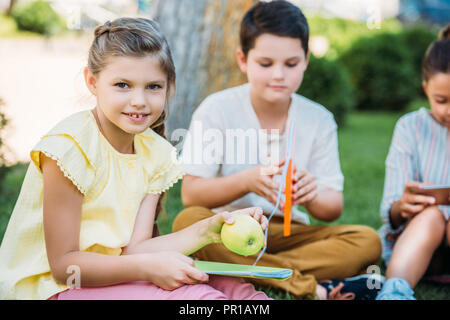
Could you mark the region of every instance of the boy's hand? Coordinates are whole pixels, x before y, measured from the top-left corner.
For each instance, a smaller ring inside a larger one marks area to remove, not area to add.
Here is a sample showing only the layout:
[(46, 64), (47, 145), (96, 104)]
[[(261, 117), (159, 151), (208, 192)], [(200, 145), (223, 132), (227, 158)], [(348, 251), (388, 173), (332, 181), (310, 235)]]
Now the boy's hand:
[[(425, 184), (415, 181), (407, 182), (405, 188), (401, 197), (397, 202), (398, 209), (402, 218), (406, 220), (416, 215), (424, 210), (427, 206), (434, 205), (435, 201), (434, 197), (424, 195), (420, 194), (414, 192), (414, 188), (415, 189), (421, 188)], [(427, 184), (431, 183), (426, 183)]]
[(256, 220), (260, 224), (262, 229), (265, 230), (268, 225), (268, 219), (264, 216), (263, 211), (260, 207), (251, 207), (248, 208), (237, 210), (230, 212), (225, 211), (218, 214), (212, 217), (207, 219), (208, 223), (207, 231), (209, 239), (214, 243), (221, 243), (221, 230), (224, 223), (233, 224), (234, 220), (233, 216), (239, 214), (245, 214), (249, 215)]
[(252, 168), (246, 171), (246, 177), (244, 183), (246, 183), (246, 188), (248, 192), (252, 192), (266, 199), (270, 202), (275, 205), (277, 200), (277, 192), (280, 186), (273, 180), (273, 176), (282, 173), (282, 169), (278, 163), (274, 165), (260, 165)]
[(304, 205), (312, 201), (317, 197), (318, 193), (317, 182), (316, 184), (315, 178), (309, 171), (305, 170), (298, 170), (294, 164), (293, 176), (292, 201), (292, 205)]

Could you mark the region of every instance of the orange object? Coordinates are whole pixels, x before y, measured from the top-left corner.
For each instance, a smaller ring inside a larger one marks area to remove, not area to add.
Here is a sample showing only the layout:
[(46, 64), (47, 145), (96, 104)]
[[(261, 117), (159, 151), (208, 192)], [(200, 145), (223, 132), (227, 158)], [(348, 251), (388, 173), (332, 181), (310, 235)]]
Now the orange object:
[(290, 236), (291, 218), (292, 196), (292, 159), (290, 159), (289, 162), (286, 176), (285, 193), (284, 217), (284, 235), (285, 237)]

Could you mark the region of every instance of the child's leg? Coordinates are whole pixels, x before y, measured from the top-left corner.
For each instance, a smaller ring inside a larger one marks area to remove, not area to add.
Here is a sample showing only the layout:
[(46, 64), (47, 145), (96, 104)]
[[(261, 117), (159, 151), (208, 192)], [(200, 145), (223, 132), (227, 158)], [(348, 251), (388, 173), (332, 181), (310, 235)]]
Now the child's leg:
[(446, 232), (447, 246), (450, 246), (450, 219), (448, 219), (446, 223)]
[(381, 241), (376, 231), (370, 227), (359, 225), (313, 226), (297, 224), (291, 226), (291, 237), (284, 237), (282, 232), (283, 224), (282, 218), (274, 217), (272, 229), (268, 231), (273, 244), (269, 244), (268, 251), (275, 252), (283, 259), (291, 261), (303, 273), (313, 275), (318, 281), (327, 280), (337, 280), (355, 276), (356, 275), (367, 272), (367, 267), (378, 262), (381, 255)]
[(410, 285), (413, 289), (422, 277), (427, 269), (434, 251), (439, 247), (443, 239), (445, 230), (445, 219), (438, 207), (434, 206), (426, 209), (417, 215), (412, 219), (396, 241), (386, 272), (386, 278), (401, 278), (406, 280)]
[(186, 285), (171, 291), (165, 290), (147, 282), (134, 282), (104, 287), (89, 288), (73, 289), (69, 289), (58, 294), (52, 297), (51, 300), (228, 300), (227, 296), (222, 292), (206, 284)]
[(210, 286), (222, 292), (226, 295), (228, 299), (233, 300), (272, 300), (264, 292), (260, 291), (256, 291), (253, 285), (249, 283), (245, 283), (241, 278), (228, 277), (222, 276), (210, 276), (210, 280), (208, 283)]
[[(250, 282), (263, 286), (270, 286), (275, 287), (292, 292), (294, 295), (303, 296), (310, 295), (314, 296), (316, 292), (317, 283), (312, 275), (304, 275), (293, 267), (289, 261), (279, 257), (274, 254), (265, 253), (257, 265), (264, 266), (272, 266), (293, 269), (293, 274), (289, 279), (282, 281), (271, 279), (246, 279)], [(244, 256), (236, 254), (228, 250), (221, 244), (211, 244), (194, 253), (196, 257), (202, 260), (223, 262), (250, 265), (254, 263), (258, 255), (249, 256)], [(174, 221), (172, 228), (173, 233), (183, 229), (196, 222), (216, 214), (209, 209), (202, 207), (191, 207), (180, 212)], [(270, 232), (273, 227), (269, 227)]]
[[(269, 230), (268, 250), (261, 258), (258, 265), (293, 269), (293, 274), (289, 279), (282, 281), (270, 279), (247, 279), (253, 283), (263, 286), (269, 286), (288, 291), (298, 297), (315, 296), (317, 287), (317, 280), (332, 279), (341, 279), (353, 276), (359, 273), (370, 264), (376, 263), (380, 256), (381, 250), (381, 243), (378, 235), (373, 229), (363, 226), (334, 226), (330, 227), (320, 226), (308, 226), (297, 224), (291, 226), (291, 237), (283, 237), (283, 220), (274, 216), (270, 223)], [(196, 257), (205, 260), (251, 265), (255, 262), (257, 255), (246, 257), (232, 253), (221, 244), (212, 244), (196, 252)], [(215, 214), (207, 208), (193, 207), (184, 210), (178, 215), (173, 224), (173, 232), (178, 231), (200, 220)]]

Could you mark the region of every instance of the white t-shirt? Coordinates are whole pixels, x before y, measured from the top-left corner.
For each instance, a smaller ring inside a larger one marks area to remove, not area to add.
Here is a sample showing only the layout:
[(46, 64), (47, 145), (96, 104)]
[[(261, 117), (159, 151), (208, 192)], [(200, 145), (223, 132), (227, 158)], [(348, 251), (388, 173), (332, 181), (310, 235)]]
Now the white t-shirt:
[[(227, 89), (208, 96), (200, 105), (193, 114), (189, 130), (184, 142), (181, 159), (182, 167), (186, 174), (207, 178), (231, 175), (271, 161), (275, 162), (284, 158), (286, 154), (286, 143), (290, 121), (295, 119), (295, 131), (294, 138), (295, 144), (293, 159), (298, 170), (306, 169), (315, 177), (319, 190), (328, 187), (339, 191), (343, 190), (343, 175), (340, 168), (337, 137), (337, 126), (332, 113), (322, 106), (298, 94), (292, 94), (292, 101), (289, 109), (286, 129), (282, 135), (278, 135), (275, 130), (270, 131), (262, 130), (259, 121), (250, 101), (250, 84), (243, 85)], [(225, 210), (231, 211), (248, 207), (257, 206), (261, 207), (266, 214), (270, 214), (274, 209), (274, 205), (264, 198), (254, 193), (250, 193), (223, 207), (212, 209), (217, 212)], [(302, 212), (297, 208), (292, 207), (292, 220), (309, 225), (309, 219), (306, 213)], [(281, 182), (281, 175), (277, 175), (273, 177), (277, 184)], [(274, 214), (283, 216), (282, 212), (278, 210)]]

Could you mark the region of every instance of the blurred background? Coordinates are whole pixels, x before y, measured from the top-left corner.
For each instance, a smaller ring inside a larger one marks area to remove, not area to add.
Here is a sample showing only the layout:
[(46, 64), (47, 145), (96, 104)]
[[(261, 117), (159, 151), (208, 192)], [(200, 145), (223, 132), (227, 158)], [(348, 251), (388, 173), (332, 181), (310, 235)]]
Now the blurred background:
[[(77, 111), (95, 107), (95, 102), (85, 87), (82, 72), (95, 27), (120, 16), (145, 16), (158, 21), (171, 46), (177, 70), (177, 93), (170, 106), (167, 137), (177, 128), (187, 128), (193, 111), (208, 94), (245, 82), (246, 78), (240, 73), (235, 60), (235, 52), (238, 47), (239, 22), (245, 12), (256, 0), (26, 0), (0, 0), (0, 242), (6, 228), (29, 163), (29, 152), (39, 139), (60, 120)], [(354, 223), (367, 225), (377, 229), (381, 226), (379, 211), (384, 179), (384, 165), (395, 123), (403, 113), (429, 106), (421, 88), (421, 62), (428, 45), (436, 39), (440, 28), (450, 22), (450, 0), (291, 0), (305, 12), (309, 23), (311, 58), (299, 93), (322, 104), (334, 114), (339, 126), (339, 148), (342, 168), (345, 178), (345, 208), (342, 217), (331, 224)], [(163, 234), (169, 232), (174, 216), (183, 209), (178, 184), (166, 194), (165, 215), (161, 215), (159, 225)], [(450, 287), (421, 282), (416, 290), (418, 299), (450, 299)], [(265, 290), (275, 298), (291, 298), (288, 294)], [(323, 224), (317, 220), (312, 224)]]

